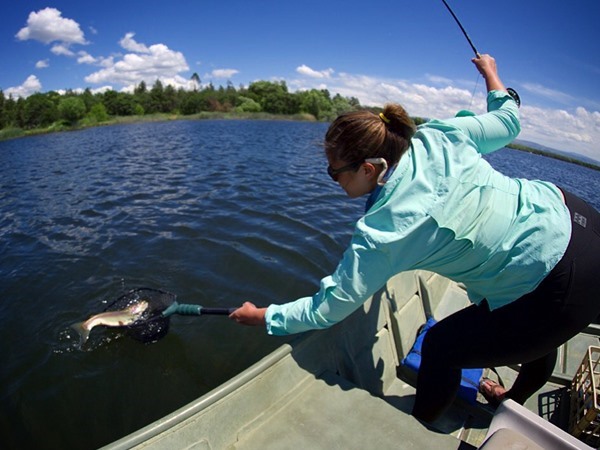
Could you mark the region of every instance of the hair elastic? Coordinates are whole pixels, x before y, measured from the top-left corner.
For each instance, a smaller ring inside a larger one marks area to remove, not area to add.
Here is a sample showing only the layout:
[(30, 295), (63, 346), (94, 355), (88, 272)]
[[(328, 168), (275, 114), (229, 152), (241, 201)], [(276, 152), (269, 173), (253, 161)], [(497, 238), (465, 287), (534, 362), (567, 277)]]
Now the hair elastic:
[(390, 120), (383, 114), (383, 112), (379, 114), (380, 119), (385, 123), (388, 124), (390, 124)]

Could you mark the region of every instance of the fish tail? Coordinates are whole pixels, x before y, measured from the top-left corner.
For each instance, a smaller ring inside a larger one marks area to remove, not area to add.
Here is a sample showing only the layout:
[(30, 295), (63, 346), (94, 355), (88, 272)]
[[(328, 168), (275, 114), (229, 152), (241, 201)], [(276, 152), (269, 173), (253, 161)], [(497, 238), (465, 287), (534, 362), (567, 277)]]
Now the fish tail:
[(70, 326), (79, 334), (80, 340), (80, 346), (81, 346), (86, 343), (88, 339), (90, 334), (90, 329), (88, 329), (85, 325), (86, 322), (80, 322), (72, 325)]

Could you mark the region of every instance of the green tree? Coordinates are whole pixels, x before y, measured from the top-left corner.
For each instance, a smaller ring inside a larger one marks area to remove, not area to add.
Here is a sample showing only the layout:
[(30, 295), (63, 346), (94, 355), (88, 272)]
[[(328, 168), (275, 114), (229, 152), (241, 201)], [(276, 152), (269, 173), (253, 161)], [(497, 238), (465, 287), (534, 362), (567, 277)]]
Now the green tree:
[(300, 102), (300, 111), (311, 114), (318, 120), (325, 120), (330, 119), (333, 115), (333, 108), (331, 99), (327, 90), (319, 90), (314, 89), (298, 93), (298, 98)]
[(80, 97), (84, 103), (85, 104), (86, 112), (89, 112), (94, 105), (98, 102), (97, 98), (93, 95), (90, 89), (91, 88), (86, 88), (82, 94), (81, 93)]
[(136, 102), (143, 107), (144, 111), (147, 112), (150, 110), (150, 95), (148, 91), (146, 83), (142, 80), (139, 84), (134, 90), (133, 95)]
[(200, 85), (201, 85), (201, 81), (199, 76), (195, 71), (190, 78), (194, 83), (194, 91), (197, 91)]
[(2, 90), (0, 90), (0, 129), (6, 128), (8, 124), (7, 121), (6, 104), (6, 100), (4, 94)]
[(335, 118), (340, 114), (355, 110), (357, 108), (352, 104), (350, 99), (343, 97), (340, 94), (336, 94), (332, 100), (332, 113)]
[(185, 96), (181, 102), (181, 106), (180, 109), (182, 114), (187, 115), (195, 114), (203, 110), (206, 110), (208, 105), (204, 97), (201, 93), (197, 91), (193, 91)]
[(284, 81), (278, 82), (258, 81), (250, 84), (248, 90), (248, 97), (256, 101), (260, 104), (263, 111), (275, 114), (293, 114), (299, 111), (299, 103), (296, 98), (288, 92), (287, 87)]
[(84, 102), (82, 98), (78, 97), (71, 96), (71, 97), (62, 98), (58, 105), (58, 110), (61, 118), (66, 121), (70, 124), (74, 124), (85, 116), (86, 112), (86, 107)]
[(134, 90), (134, 95), (142, 95), (148, 93), (147, 86), (144, 80), (142, 80), (139, 84)]
[(163, 99), (160, 111), (164, 113), (168, 113), (175, 112), (178, 110), (179, 105), (177, 93), (174, 87), (169, 84), (164, 89)]
[(20, 97), (14, 102), (14, 119), (13, 124), (20, 128), (25, 128), (26, 124), (25, 113), (25, 109), (26, 103), (24, 98)]
[(242, 96), (238, 96), (238, 106), (234, 109), (238, 112), (260, 112), (261, 108), (260, 104), (254, 100), (250, 98)]
[(7, 99), (5, 97), (3, 110), (4, 118), (4, 127), (17, 126), (16, 103), (17, 103), (10, 94)]
[(38, 128), (48, 126), (57, 120), (58, 120), (59, 116), (57, 108), (53, 100), (54, 96), (52, 92), (44, 94), (38, 93), (32, 95), (26, 99), (23, 114), (24, 128)]
[(125, 93), (119, 93), (112, 90), (104, 92), (103, 98), (103, 102), (108, 113), (115, 116), (126, 116), (135, 114), (135, 106), (136, 104), (132, 95)]
[(164, 87), (160, 79), (157, 79), (149, 93), (149, 103), (146, 109), (146, 113), (155, 113), (162, 112), (164, 107), (165, 99), (164, 91)]
[(103, 103), (97, 102), (90, 110), (87, 116), (92, 122), (97, 123), (105, 122), (109, 119), (109, 115)]

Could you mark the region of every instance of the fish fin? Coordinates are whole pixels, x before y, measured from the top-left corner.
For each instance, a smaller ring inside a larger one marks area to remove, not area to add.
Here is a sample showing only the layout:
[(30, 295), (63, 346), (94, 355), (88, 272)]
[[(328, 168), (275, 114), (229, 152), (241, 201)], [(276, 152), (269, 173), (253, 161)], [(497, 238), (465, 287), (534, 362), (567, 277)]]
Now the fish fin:
[(72, 325), (71, 324), (71, 328), (75, 330), (79, 334), (80, 340), (80, 347), (84, 345), (87, 341), (89, 337), (90, 333), (90, 329), (84, 326), (86, 322), (80, 322)]

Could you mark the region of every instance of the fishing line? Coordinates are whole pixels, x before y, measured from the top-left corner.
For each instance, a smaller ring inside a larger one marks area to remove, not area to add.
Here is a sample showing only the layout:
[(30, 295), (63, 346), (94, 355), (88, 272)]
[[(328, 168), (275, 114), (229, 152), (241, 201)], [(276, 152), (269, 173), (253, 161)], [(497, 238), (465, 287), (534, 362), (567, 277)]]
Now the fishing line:
[(471, 100), (469, 105), (469, 109), (471, 109), (476, 91), (478, 87), (479, 80), (481, 75), (482, 74), (478, 73), (475, 86), (473, 90)]

